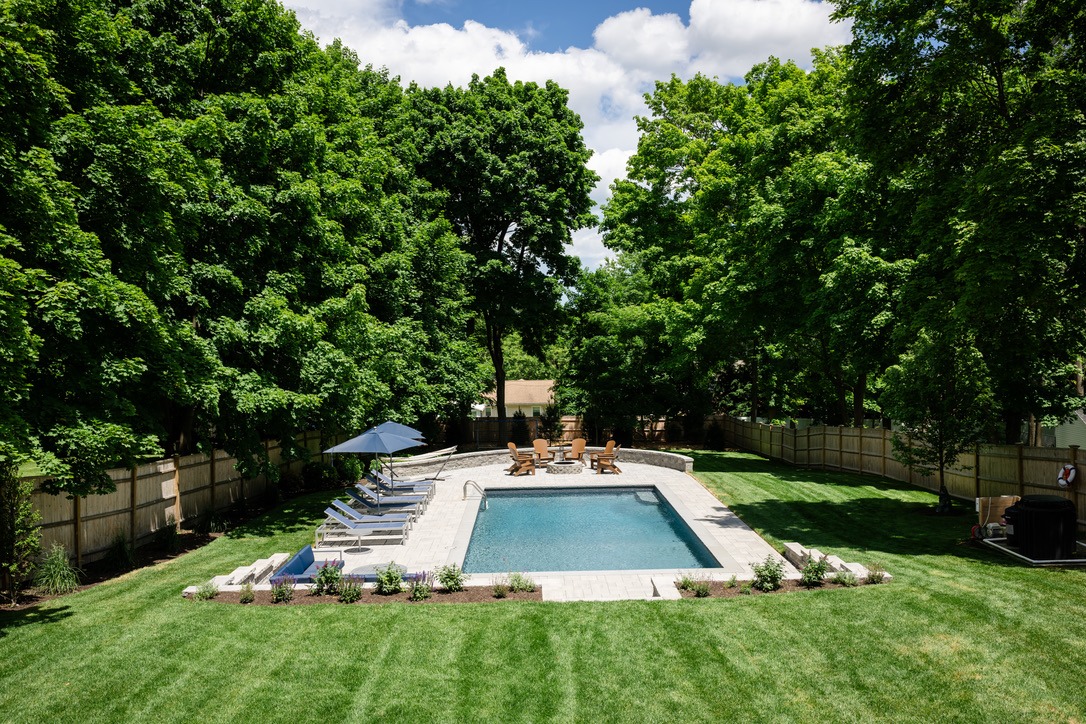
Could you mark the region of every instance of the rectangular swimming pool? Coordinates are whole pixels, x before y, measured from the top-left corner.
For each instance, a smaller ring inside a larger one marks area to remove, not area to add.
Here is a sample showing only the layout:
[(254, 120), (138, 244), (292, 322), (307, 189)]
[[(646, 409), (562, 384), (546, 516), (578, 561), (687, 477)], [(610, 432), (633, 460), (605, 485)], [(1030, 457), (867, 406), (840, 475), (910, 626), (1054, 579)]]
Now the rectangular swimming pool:
[(680, 569), (715, 568), (721, 566), (666, 501), (652, 488), (576, 489), (488, 490), (488, 509), (478, 511), (463, 567), (468, 573)]

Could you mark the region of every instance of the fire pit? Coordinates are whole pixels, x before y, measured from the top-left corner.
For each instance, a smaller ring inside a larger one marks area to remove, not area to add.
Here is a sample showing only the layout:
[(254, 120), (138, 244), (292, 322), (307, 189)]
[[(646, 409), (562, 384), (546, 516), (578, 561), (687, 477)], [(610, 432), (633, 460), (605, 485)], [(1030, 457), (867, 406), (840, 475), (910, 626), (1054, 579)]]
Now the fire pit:
[(585, 466), (579, 461), (573, 460), (567, 461), (563, 460), (549, 463), (546, 467), (547, 474), (580, 474)]

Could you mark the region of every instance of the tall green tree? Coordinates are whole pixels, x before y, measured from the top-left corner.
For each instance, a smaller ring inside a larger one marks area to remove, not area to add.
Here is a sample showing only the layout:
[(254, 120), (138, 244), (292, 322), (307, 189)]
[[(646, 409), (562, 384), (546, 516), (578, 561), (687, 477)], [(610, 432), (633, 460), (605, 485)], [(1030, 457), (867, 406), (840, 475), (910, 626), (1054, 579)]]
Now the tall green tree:
[(34, 454), (56, 490), (79, 495), (112, 489), (104, 470), (146, 457), (218, 444), (238, 456), (243, 472), (276, 474), (261, 441), (274, 436), (291, 456), (297, 430), (352, 431), (385, 415), (417, 420), (466, 408), (484, 385), (468, 332), (465, 281), (468, 265), (452, 229), (415, 176), (403, 92), (396, 80), (365, 67), (339, 43), (321, 50), (284, 8), (267, 0), (237, 0), (111, 3), (106, 0), (40, 0), (0, 5), (0, 70), (6, 79), (0, 123), (0, 285), (6, 355), (15, 365), (1, 422), (20, 448)]
[(724, 385), (743, 389), (746, 399), (736, 408), (753, 416), (806, 413), (832, 423), (862, 422), (867, 405), (866, 394), (887, 362), (894, 321), (895, 289), (905, 268), (877, 234), (870, 209), (877, 192), (870, 182), (870, 167), (852, 148), (844, 106), (847, 60), (838, 50), (815, 51), (811, 72), (773, 58), (752, 68), (744, 84), (722, 84), (702, 76), (659, 82), (647, 102), (653, 117), (638, 119), (642, 135), (626, 179), (615, 183), (613, 198), (604, 211), (605, 243), (620, 252), (637, 254), (656, 294), (674, 305), (667, 317), (676, 358), (699, 361), (675, 366), (713, 371)]
[(879, 207), (890, 239), (918, 264), (903, 292), (903, 317), (916, 320), (910, 330), (941, 324), (970, 332), (987, 365), (1007, 438), (1017, 442), (1024, 417), (1055, 421), (1083, 403), (1071, 380), (1086, 345), (1086, 320), (1081, 299), (1086, 281), (1086, 156), (1086, 48), (1083, 41), (1086, 11), (1081, 3), (1028, 1), (987, 3), (836, 0), (836, 15), (853, 23), (849, 100), (856, 117), (856, 137), (888, 192)]
[(503, 341), (510, 331), (518, 331), (528, 352), (537, 353), (551, 332), (550, 318), (557, 310), (564, 283), (570, 282), (577, 269), (576, 260), (567, 253), (572, 231), (592, 224), (590, 191), (598, 178), (586, 165), (591, 153), (581, 137), (582, 121), (568, 106), (568, 92), (550, 80), (544, 85), (509, 81), (503, 68), (482, 79), (475, 75), (467, 88), (410, 89), (409, 95), (415, 114), (419, 174), (442, 194), (442, 209), (473, 260), (470, 272), (473, 309), (482, 324), (486, 348), (493, 364), (499, 418), (505, 418), (505, 367)]
[(948, 333), (944, 328), (931, 332), (922, 329), (916, 341), (886, 373), (883, 381), (886, 387), (882, 397), (886, 411), (900, 427), (893, 437), (894, 456), (903, 463), (912, 466), (924, 475), (936, 474), (939, 487), (939, 512), (950, 511), (951, 499), (944, 478), (946, 469), (956, 464), (960, 456), (971, 449), (990, 434), (994, 402), (987, 365), (974, 343), (967, 335)]

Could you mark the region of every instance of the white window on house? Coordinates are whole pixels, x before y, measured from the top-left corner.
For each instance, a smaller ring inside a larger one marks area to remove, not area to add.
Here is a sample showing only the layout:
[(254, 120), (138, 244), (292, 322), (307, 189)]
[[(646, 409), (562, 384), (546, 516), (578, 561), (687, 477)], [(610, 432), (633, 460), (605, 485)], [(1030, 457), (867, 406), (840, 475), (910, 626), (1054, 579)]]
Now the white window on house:
[(535, 417), (540, 417), (541, 415), (541, 410), (540, 406), (533, 406), (532, 409), (532, 416)]

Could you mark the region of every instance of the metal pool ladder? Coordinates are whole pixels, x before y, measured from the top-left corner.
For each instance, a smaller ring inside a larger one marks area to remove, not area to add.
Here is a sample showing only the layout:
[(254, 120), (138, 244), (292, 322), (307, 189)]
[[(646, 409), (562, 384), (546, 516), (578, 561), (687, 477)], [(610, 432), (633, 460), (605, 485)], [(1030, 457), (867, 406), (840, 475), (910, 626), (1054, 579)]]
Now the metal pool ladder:
[(468, 486), (474, 487), (479, 492), (482, 497), (484, 510), (488, 509), (488, 500), (485, 491), (473, 480), (468, 480), (464, 483), (463, 494), (463, 499), (467, 499)]

